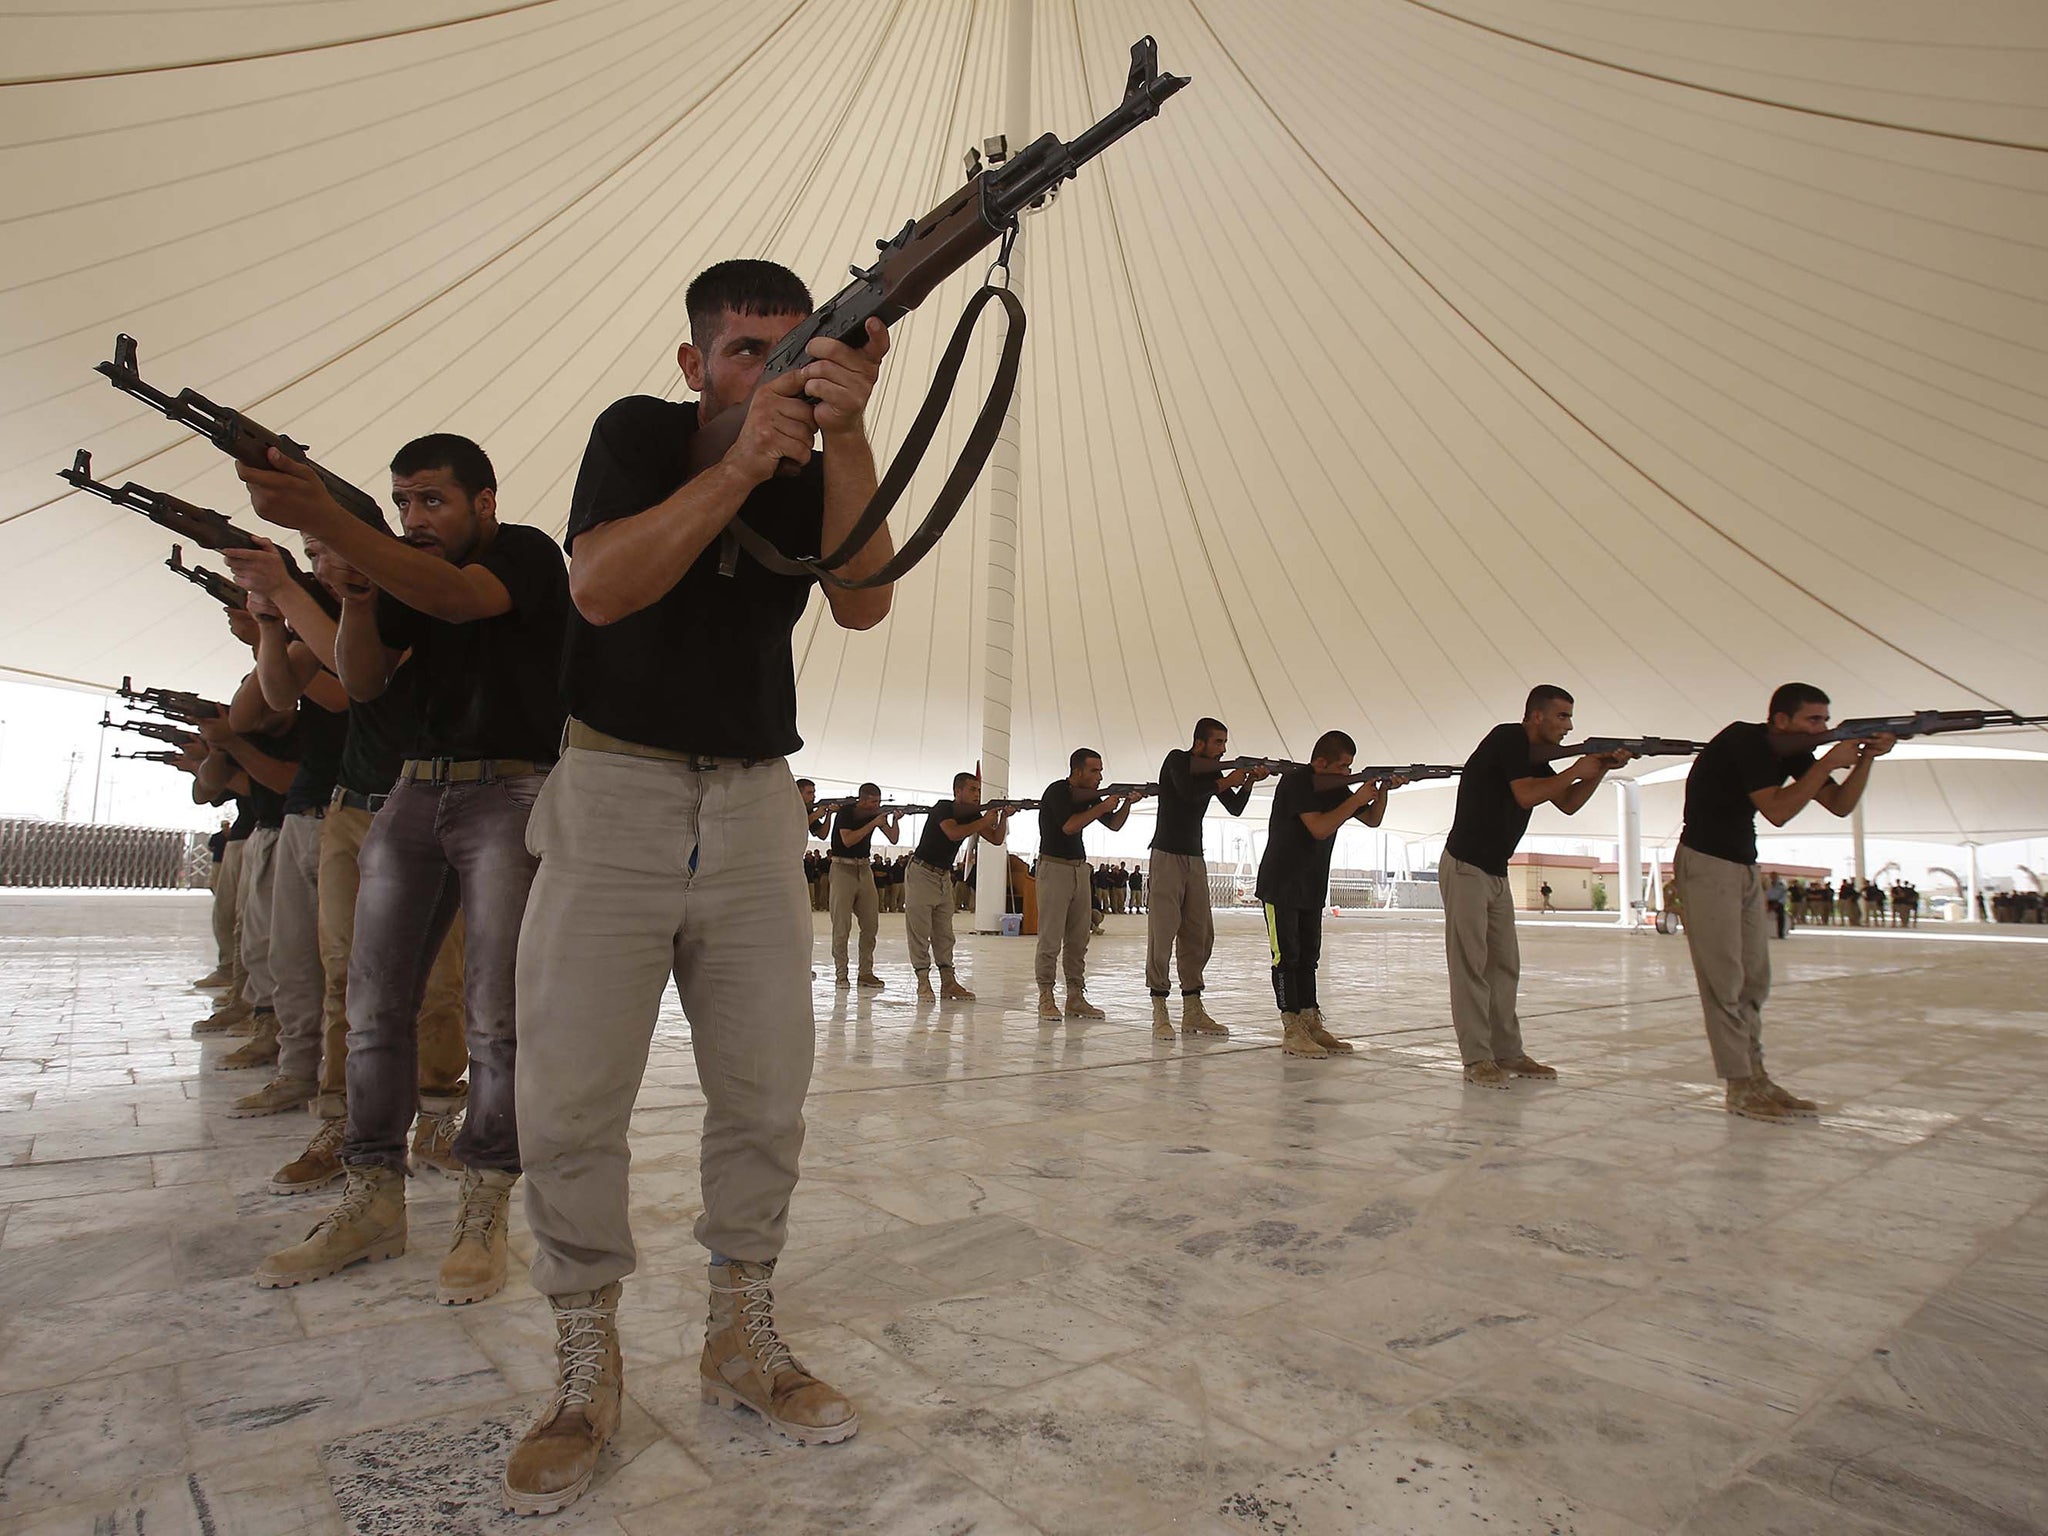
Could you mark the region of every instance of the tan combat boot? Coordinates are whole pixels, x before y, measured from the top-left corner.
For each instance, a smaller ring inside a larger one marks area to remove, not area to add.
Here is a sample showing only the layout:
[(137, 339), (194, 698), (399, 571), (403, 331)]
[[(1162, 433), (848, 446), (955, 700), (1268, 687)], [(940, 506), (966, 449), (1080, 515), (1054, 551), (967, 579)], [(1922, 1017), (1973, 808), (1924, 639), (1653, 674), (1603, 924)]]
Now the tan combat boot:
[(255, 1283), (264, 1288), (286, 1288), (332, 1276), (353, 1263), (397, 1258), (405, 1252), (407, 1234), (404, 1175), (397, 1170), (375, 1166), (353, 1166), (345, 1169), (347, 1181), (340, 1202), (299, 1244), (267, 1256), (258, 1267)]
[(322, 1119), (303, 1152), (271, 1177), (268, 1186), (270, 1192), (283, 1195), (306, 1193), (324, 1187), (342, 1175), (340, 1155), (346, 1132), (346, 1121), (342, 1118)]
[(235, 1100), (225, 1112), (228, 1118), (254, 1118), (273, 1115), (304, 1107), (316, 1096), (318, 1084), (310, 1079), (292, 1079), (276, 1076), (255, 1092)]
[(502, 1290), (506, 1280), (508, 1201), (519, 1175), (496, 1170), (466, 1169), (463, 1174), (460, 1199), (450, 1251), (440, 1265), (437, 1298), (442, 1305), (465, 1305), (487, 1299)]
[(1170, 1017), (1168, 1003), (1165, 998), (1155, 997), (1152, 1001), (1152, 1036), (1155, 1040), (1164, 1042), (1176, 1040), (1177, 1036)]
[(1324, 1058), (1328, 1056), (1328, 1050), (1316, 1042), (1308, 1032), (1301, 1012), (1287, 1012), (1282, 1014), (1283, 1029), (1281, 1047), (1285, 1055), (1309, 1058)]
[(565, 1508), (582, 1495), (621, 1416), (622, 1360), (616, 1318), (622, 1285), (615, 1281), (597, 1291), (549, 1296), (557, 1333), (558, 1385), (550, 1406), (513, 1449), (502, 1476), (504, 1507), (519, 1515), (549, 1515)]
[(879, 990), (886, 988), (886, 981), (871, 970), (859, 972), (857, 979), (858, 987), (862, 989)]
[(1545, 1081), (1555, 1081), (1558, 1076), (1557, 1069), (1536, 1061), (1524, 1053), (1512, 1059), (1500, 1059), (1495, 1063), (1510, 1076)]
[(802, 1444), (831, 1444), (851, 1438), (859, 1429), (858, 1415), (847, 1398), (803, 1369), (777, 1335), (770, 1287), (771, 1265), (736, 1261), (710, 1267), (710, 1308), (700, 1369), (700, 1383), (704, 1402), (720, 1406), (749, 1408), (782, 1434)]
[(1512, 1089), (1512, 1078), (1499, 1064), (1488, 1058), (1464, 1064), (1464, 1079), (1467, 1084), (1502, 1091)]
[(1084, 990), (1080, 985), (1069, 984), (1065, 997), (1065, 1017), (1098, 1020), (1106, 1018), (1106, 1014), (1088, 1000)]
[(953, 968), (942, 966), (940, 970), (940, 998), (945, 1001), (974, 1001), (977, 995), (958, 981)]
[(916, 999), (922, 1003), (937, 1002), (937, 994), (932, 985), (927, 971), (921, 970), (916, 972), (917, 986)]
[(409, 1158), (411, 1170), (416, 1174), (428, 1170), (453, 1178), (461, 1178), (465, 1170), (453, 1153), (454, 1144), (462, 1126), (463, 1110), (430, 1111), (423, 1108), (417, 1114)]
[(268, 1066), (277, 1060), (279, 1052), (279, 1032), (275, 1011), (267, 1009), (255, 1009), (252, 1015), (255, 1031), (245, 1044), (224, 1056), (214, 1064), (217, 1071), (249, 1070)]
[(232, 979), (229, 970), (223, 966), (216, 966), (211, 972), (189, 984), (195, 990), (215, 990), (227, 987)]
[(1727, 1079), (1725, 1105), (1728, 1113), (1769, 1123), (1789, 1123), (1794, 1117), (1792, 1111), (1772, 1098), (1766, 1090), (1767, 1080), (1760, 1074), (1754, 1077)]
[(1339, 1054), (1353, 1053), (1355, 1049), (1354, 1043), (1334, 1036), (1324, 1026), (1319, 1006), (1303, 1010), (1301, 1015), (1305, 1033), (1328, 1053)]
[(1038, 1017), (1042, 1020), (1055, 1021), (1061, 1020), (1064, 1015), (1056, 998), (1054, 990), (1051, 986), (1040, 986), (1039, 991)]
[(236, 995), (221, 1000), (207, 1017), (194, 1023), (190, 1031), (191, 1038), (198, 1039), (232, 1036), (240, 1033), (251, 1022), (253, 1011), (245, 1001)]
[(1199, 994), (1183, 994), (1181, 1028), (1182, 1034), (1223, 1038), (1229, 1036), (1228, 1028), (1215, 1019), (1207, 1012)]
[(1760, 1070), (1752, 1080), (1760, 1085), (1765, 1096), (1795, 1117), (1808, 1118), (1818, 1118), (1819, 1107), (1816, 1102), (1797, 1097), (1771, 1079)]

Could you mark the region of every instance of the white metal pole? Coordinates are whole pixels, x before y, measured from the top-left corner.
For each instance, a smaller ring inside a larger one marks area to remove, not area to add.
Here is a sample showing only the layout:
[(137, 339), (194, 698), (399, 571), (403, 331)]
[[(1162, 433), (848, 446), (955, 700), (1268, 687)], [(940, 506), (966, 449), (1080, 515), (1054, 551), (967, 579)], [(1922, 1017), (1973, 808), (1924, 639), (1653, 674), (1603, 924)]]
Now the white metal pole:
[(1979, 920), (1980, 882), (1978, 845), (1973, 842), (1965, 845), (1968, 858), (1968, 886), (1966, 894), (1966, 921), (1974, 922)]
[[(1010, 794), (1015, 599), (1021, 469), (1021, 402), (1025, 378), (1021, 375), (989, 462), (984, 615), (981, 638), (982, 682), (980, 761), (985, 798), (1001, 798)], [(1030, 141), (1033, 0), (1009, 0), (1001, 129), (1013, 154)], [(1009, 860), (1006, 853), (976, 860), (975, 931), (996, 932), (1006, 905)], [(1010, 253), (1008, 283), (1020, 286), (1022, 235)]]
[(1867, 879), (1867, 848), (1863, 807), (1860, 801), (1853, 809), (1851, 819), (1853, 878), (1860, 892)]
[(1617, 902), (1620, 909), (1615, 920), (1619, 926), (1629, 927), (1635, 924), (1637, 903), (1641, 900), (1642, 860), (1639, 791), (1637, 784), (1628, 778), (1615, 781), (1618, 813)]

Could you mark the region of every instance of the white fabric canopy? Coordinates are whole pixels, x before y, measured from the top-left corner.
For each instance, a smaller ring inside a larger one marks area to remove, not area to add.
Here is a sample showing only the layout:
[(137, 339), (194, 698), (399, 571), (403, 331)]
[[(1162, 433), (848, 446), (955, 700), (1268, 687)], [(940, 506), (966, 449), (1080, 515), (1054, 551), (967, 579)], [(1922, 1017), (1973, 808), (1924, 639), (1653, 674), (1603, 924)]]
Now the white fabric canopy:
[[(2032, 0), (1769, 0), (1147, 0), (1034, 0), (1034, 125), (1070, 136), (1114, 103), (1137, 35), (1195, 83), (1026, 223), (1017, 282), (1031, 312), (1023, 417), (1013, 782), (1041, 784), (1084, 742), (1139, 777), (1206, 712), (1229, 720), (1240, 749), (1302, 756), (1322, 728), (1348, 728), (1369, 761), (1459, 758), (1539, 680), (1572, 687), (1588, 730), (1705, 735), (1793, 676), (1826, 686), (1843, 714), (1976, 703), (2048, 709), (2048, 9)], [(85, 445), (99, 468), (249, 518), (224, 459), (92, 375), (120, 329), (139, 336), (144, 377), (244, 407), (373, 491), (399, 442), (430, 429), (474, 435), (498, 463), (506, 515), (558, 531), (590, 420), (623, 393), (679, 393), (680, 291), (702, 265), (738, 253), (782, 259), (827, 294), (848, 262), (958, 182), (961, 149), (995, 130), (1007, 28), (1003, 0), (401, 0), (185, 4), (82, 0), (0, 22), (0, 664), (58, 678), (224, 688), (239, 662), (212, 606), (159, 568), (169, 536), (52, 478)], [(814, 605), (797, 632), (806, 769), (818, 778), (934, 788), (975, 757), (986, 508), (977, 506), (910, 579), (880, 630), (845, 635)], [(895, 442), (977, 269), (900, 326), (874, 427)], [(2044, 823), (2035, 775), (1992, 771), (1965, 797), (1939, 765), (1917, 770), (1978, 829)]]

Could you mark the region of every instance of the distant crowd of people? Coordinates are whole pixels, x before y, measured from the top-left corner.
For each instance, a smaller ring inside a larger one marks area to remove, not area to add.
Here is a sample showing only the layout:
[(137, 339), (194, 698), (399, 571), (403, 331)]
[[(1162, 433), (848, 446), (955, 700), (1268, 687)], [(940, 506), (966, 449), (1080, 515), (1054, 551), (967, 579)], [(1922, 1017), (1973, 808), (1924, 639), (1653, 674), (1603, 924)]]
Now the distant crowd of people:
[(1911, 882), (1896, 882), (1887, 888), (1869, 880), (1860, 885), (1846, 877), (1837, 886), (1821, 880), (1788, 882), (1775, 874), (1767, 891), (1768, 904), (1782, 936), (1788, 926), (1887, 926), (1917, 927), (1921, 895)]
[(2048, 900), (2039, 890), (2029, 891), (1995, 892), (1989, 897), (1990, 920), (2001, 923), (2024, 923), (2041, 924), (2048, 921)]

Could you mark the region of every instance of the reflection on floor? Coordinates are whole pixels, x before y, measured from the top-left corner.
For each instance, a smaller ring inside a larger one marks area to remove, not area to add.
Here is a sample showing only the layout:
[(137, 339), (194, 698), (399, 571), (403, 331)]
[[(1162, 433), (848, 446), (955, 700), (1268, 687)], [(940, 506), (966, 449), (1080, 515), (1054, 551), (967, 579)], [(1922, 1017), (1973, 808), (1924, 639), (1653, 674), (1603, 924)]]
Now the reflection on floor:
[(1346, 918), (1330, 925), (1323, 991), (1332, 1025), (1366, 1042), (1355, 1060), (1290, 1062), (1276, 1052), (1258, 926), (1226, 916), (1208, 1002), (1240, 1034), (1216, 1045), (1152, 1043), (1135, 936), (1099, 940), (1091, 989), (1108, 1022), (1042, 1026), (1033, 1014), (1026, 943), (975, 939), (962, 966), (982, 1000), (948, 1012), (914, 1006), (900, 950), (884, 948), (885, 993), (850, 999), (820, 985), (818, 1090), (780, 1289), (786, 1330), (808, 1365), (858, 1396), (866, 1427), (849, 1445), (804, 1451), (698, 1401), (702, 1258), (691, 1239), (700, 1101), (681, 1017), (665, 1019), (636, 1120), (634, 1198), (643, 1269), (627, 1288), (627, 1421), (591, 1495), (563, 1517), (518, 1522), (495, 1506), (500, 1457), (542, 1399), (551, 1371), (545, 1310), (520, 1278), (493, 1303), (454, 1312), (431, 1304), (453, 1188), (418, 1178), (406, 1257), (285, 1293), (249, 1284), (257, 1257), (305, 1230), (330, 1197), (274, 1198), (263, 1182), (310, 1131), (303, 1116), (235, 1123), (219, 1111), (245, 1077), (214, 1074), (186, 1027), (203, 1009), (184, 981), (207, 967), (204, 902), (187, 896), (0, 896), (0, 1533), (548, 1532), (1196, 1533), (1505, 1532), (1581, 1533), (2016, 1532), (2048, 1529), (2039, 1449), (2048, 1439), (2048, 1025), (2039, 948), (1803, 934), (1774, 949), (1781, 981), (1770, 1012), (1774, 1074), (1829, 1107), (1819, 1124), (1773, 1127), (1725, 1117), (1709, 1072), (1682, 940), (1533, 925), (1524, 944), (1528, 1043), (1565, 1076), (1500, 1094), (1461, 1086), (1446, 1026), (1439, 930), (1425, 919)]

